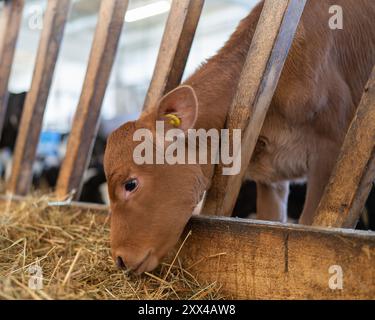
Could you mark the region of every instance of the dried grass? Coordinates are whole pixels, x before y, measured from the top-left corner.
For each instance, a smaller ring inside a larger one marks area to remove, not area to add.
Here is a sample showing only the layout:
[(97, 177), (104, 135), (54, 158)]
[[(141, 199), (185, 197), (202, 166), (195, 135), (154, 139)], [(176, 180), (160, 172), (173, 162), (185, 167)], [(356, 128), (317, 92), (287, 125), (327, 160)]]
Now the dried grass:
[[(160, 299), (218, 299), (222, 298), (219, 287), (216, 283), (202, 284), (186, 269), (177, 254), (170, 263), (163, 263), (155, 272), (146, 274), (142, 276), (134, 276), (118, 270), (110, 257), (108, 219), (97, 214), (85, 212), (72, 208), (68, 214), (65, 210), (48, 206), (48, 197), (34, 198), (19, 204), (14, 204), (0, 208), (0, 299)], [(31, 276), (29, 266), (41, 266), (43, 273), (43, 290), (32, 290), (28, 284)]]

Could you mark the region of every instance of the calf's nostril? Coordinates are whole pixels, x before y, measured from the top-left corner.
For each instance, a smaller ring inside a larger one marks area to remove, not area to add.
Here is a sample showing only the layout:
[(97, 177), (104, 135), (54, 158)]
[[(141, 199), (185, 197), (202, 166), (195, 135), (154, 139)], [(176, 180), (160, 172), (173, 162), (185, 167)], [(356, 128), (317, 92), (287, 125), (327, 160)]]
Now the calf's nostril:
[(125, 270), (126, 268), (126, 266), (122, 258), (121, 257), (117, 257), (116, 262), (117, 265), (119, 269), (121, 269)]

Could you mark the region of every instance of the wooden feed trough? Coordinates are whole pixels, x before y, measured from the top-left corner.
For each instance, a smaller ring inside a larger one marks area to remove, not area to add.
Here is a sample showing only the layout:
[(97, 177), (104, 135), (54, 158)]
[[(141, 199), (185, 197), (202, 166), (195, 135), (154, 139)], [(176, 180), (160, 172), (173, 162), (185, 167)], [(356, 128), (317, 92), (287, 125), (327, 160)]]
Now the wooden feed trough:
[[(184, 259), (193, 261), (217, 255), (203, 263), (197, 263), (193, 269), (198, 278), (204, 281), (219, 281), (225, 295), (236, 298), (259, 299), (328, 298), (375, 299), (375, 233), (354, 230), (375, 176), (375, 68), (365, 90), (356, 115), (347, 135), (342, 151), (317, 212), (313, 227), (204, 216), (192, 218), (187, 228), (193, 232), (181, 254)], [(295, 34), (306, 0), (266, 0), (227, 121), (228, 129), (239, 128), (243, 129), (242, 164), (249, 162)], [(102, 0), (97, 27), (88, 63), (87, 72), (69, 140), (67, 151), (58, 180), (56, 195), (62, 199), (74, 190), (77, 199), (97, 131), (100, 110), (119, 41), (128, 4), (128, 0)], [(40, 41), (31, 87), (26, 100), (15, 151), (11, 177), (7, 185), (7, 195), (2, 196), (2, 202), (19, 201), (29, 192), (32, 178), (32, 170), (44, 112), (69, 10), (70, 0), (49, 0)], [(145, 102), (145, 108), (151, 106), (170, 90), (179, 86), (202, 9), (205, 0), (173, 0), (155, 70)], [(14, 0), (4, 2), (0, 40), (0, 130), (4, 119), (8, 90), (8, 81), (16, 44), (24, 1)], [(230, 216), (239, 192), (244, 172), (236, 176), (223, 176), (215, 173), (213, 188), (209, 191), (204, 211), (220, 216)], [(343, 288), (335, 290), (329, 288), (331, 266), (340, 266), (343, 273)], [(71, 207), (79, 206), (83, 211), (106, 212), (107, 208), (71, 203)]]

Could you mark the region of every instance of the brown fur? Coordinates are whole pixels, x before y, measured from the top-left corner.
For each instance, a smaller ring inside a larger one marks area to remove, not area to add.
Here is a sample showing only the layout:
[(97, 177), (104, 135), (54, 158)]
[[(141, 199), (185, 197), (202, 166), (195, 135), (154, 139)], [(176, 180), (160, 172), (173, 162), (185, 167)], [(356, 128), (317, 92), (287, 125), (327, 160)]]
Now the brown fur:
[[(259, 218), (282, 221), (286, 220), (286, 202), (288, 194), (288, 182), (300, 179), (308, 179), (307, 197), (300, 223), (310, 224), (336, 159), (345, 135), (375, 61), (375, 2), (371, 0), (320, 0), (308, 1), (289, 55), (262, 130), (260, 139), (248, 169), (248, 177), (256, 181), (258, 189), (257, 212)], [(112, 248), (114, 257), (121, 256), (129, 267), (140, 272), (154, 269), (162, 257), (173, 247), (205, 190), (209, 188), (213, 165), (178, 165), (174, 166), (160, 165), (139, 166), (133, 165), (132, 152), (136, 144), (131, 138), (136, 128), (154, 128), (156, 119), (161, 119), (165, 112), (177, 113), (183, 119), (197, 119), (191, 123), (195, 128), (216, 129), (224, 128), (227, 115), (263, 5), (261, 2), (241, 23), (226, 45), (212, 58), (198, 69), (184, 84), (192, 88), (190, 93), (186, 86), (167, 95), (155, 109), (146, 111), (137, 122), (127, 124), (115, 131), (109, 139), (105, 157), (105, 168), (108, 178), (112, 212)], [(344, 30), (331, 30), (328, 26), (330, 5), (342, 5), (344, 13)], [(123, 184), (130, 177), (138, 177), (141, 187), (128, 199), (124, 198)], [(137, 268), (146, 255), (148, 256), (141, 268)], [(190, 101), (191, 109), (186, 108), (186, 101)]]

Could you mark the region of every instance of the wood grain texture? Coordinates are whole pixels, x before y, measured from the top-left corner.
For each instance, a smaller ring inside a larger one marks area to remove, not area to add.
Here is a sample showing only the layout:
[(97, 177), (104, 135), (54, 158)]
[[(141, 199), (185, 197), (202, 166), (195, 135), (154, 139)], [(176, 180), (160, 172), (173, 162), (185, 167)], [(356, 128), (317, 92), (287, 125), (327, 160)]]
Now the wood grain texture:
[[(183, 262), (183, 266), (203, 283), (212, 283), (216, 280), (226, 298), (243, 299), (375, 299), (375, 233), (333, 228), (332, 229), (294, 225), (285, 225), (278, 223), (226, 218), (197, 216), (192, 218), (186, 228), (181, 240), (185, 239), (185, 235), (191, 231), (192, 233), (179, 256)], [(93, 213), (103, 217), (103, 221), (107, 218), (108, 208), (101, 205), (88, 205), (80, 203), (74, 203), (61, 207), (62, 213), (75, 214), (78, 210), (85, 213)], [(329, 268), (335, 265), (341, 266), (343, 273), (343, 290), (330, 290), (329, 281), (333, 274), (329, 273)], [(10, 197), (0, 196), (0, 204), (9, 205)], [(23, 197), (13, 197), (13, 203), (24, 201)]]
[(67, 152), (64, 159), (57, 183), (56, 194), (58, 198), (63, 198), (72, 191), (75, 190), (74, 198), (78, 200), (82, 184), (84, 173), (87, 168), (90, 158), (99, 123), (100, 111), (115, 57), (123, 25), (125, 15), (128, 5), (128, 1), (120, 0), (104, 0), (101, 4), (98, 22), (92, 46), (83, 88), (75, 116), (67, 147)]
[(154, 107), (164, 94), (174, 89), (180, 84), (194, 37), (201, 13), (204, 4), (204, 0), (180, 0), (176, 1), (172, 1), (172, 5), (162, 40), (154, 72), (144, 105), (144, 110), (151, 107)]
[(266, 0), (257, 27), (240, 79), (238, 88), (227, 119), (227, 129), (242, 129), (242, 153), (233, 156), (241, 158), (241, 170), (238, 175), (228, 176), (222, 175), (222, 168), (217, 166), (212, 182), (212, 186), (207, 195), (205, 206), (203, 212), (207, 214), (230, 216), (235, 205), (245, 173), (248, 166), (276, 88), (306, 2), (306, 0)]
[(4, 3), (0, 18), (0, 138), (2, 131), (5, 118), (8, 99), (8, 84), (12, 66), (14, 55), (22, 18), (22, 13), (24, 5), (24, 0), (5, 1)]
[(347, 135), (341, 152), (329, 183), (327, 187), (317, 210), (316, 216), (313, 224), (319, 226), (352, 228), (356, 226), (375, 179), (375, 67), (367, 84), (361, 101), (356, 114)]
[(32, 179), (32, 169), (35, 158), (38, 143), (45, 109), (52, 81), (56, 63), (70, 6), (70, 0), (49, 0), (47, 8), (44, 17), (43, 28), (37, 54), (31, 86), (26, 98), (24, 109), (22, 116), (14, 155), (11, 176), (7, 188), (7, 192), (23, 195), (29, 191)]
[[(188, 241), (181, 256), (185, 259), (185, 265), (192, 265), (191, 271), (200, 280), (210, 283), (217, 281), (225, 295), (237, 299), (375, 299), (375, 233), (347, 231), (336, 229), (331, 231), (315, 228), (310, 228), (294, 225), (283, 225), (276, 223), (266, 223), (250, 221), (207, 217), (203, 218), (192, 219), (186, 230), (192, 230), (192, 236)], [(343, 290), (332, 290), (329, 286), (329, 280), (334, 275), (329, 273), (330, 266), (341, 266), (343, 273)]]

